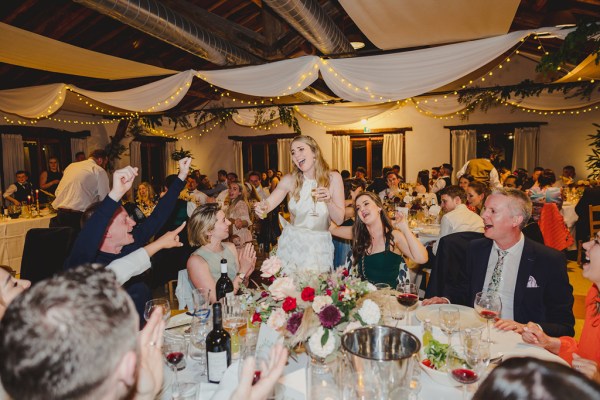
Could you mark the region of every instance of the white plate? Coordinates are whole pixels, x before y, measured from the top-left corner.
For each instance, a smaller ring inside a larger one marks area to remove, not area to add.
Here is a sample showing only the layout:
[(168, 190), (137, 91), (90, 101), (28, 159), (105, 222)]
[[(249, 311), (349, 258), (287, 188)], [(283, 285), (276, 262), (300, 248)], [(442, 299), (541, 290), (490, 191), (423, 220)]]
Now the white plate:
[(434, 304), (433, 305), (423, 306), (418, 308), (415, 313), (418, 320), (422, 322), (429, 318), (433, 326), (440, 327), (439, 318), (439, 308), (442, 306), (450, 306), (458, 308), (460, 313), (460, 329), (471, 328), (479, 328), (485, 326), (485, 320), (479, 317), (473, 308), (460, 305)]
[(171, 317), (168, 322), (166, 328), (168, 334), (177, 335), (181, 335), (185, 333), (185, 330), (189, 328), (192, 321), (192, 317), (184, 312), (177, 315)]

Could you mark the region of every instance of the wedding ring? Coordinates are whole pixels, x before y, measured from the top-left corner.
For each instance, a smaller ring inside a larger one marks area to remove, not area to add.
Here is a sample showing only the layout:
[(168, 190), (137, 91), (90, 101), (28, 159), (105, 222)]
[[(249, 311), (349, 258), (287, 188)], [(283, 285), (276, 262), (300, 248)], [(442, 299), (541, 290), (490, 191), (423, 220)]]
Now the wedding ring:
[(156, 343), (154, 341), (150, 341), (152, 342), (149, 342), (149, 346), (153, 347), (153, 345), (154, 347)]

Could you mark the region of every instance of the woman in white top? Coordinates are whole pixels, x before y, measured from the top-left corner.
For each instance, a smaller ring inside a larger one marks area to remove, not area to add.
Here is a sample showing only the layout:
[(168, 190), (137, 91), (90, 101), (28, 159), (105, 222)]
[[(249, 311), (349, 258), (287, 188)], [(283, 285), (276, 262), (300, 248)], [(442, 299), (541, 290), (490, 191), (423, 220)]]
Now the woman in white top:
[(229, 185), (229, 205), (226, 212), (227, 217), (233, 225), (233, 235), (239, 236), (242, 244), (252, 242), (252, 235), (249, 229), (251, 223), (249, 207), (246, 198), (246, 194), (245, 185), (238, 182), (234, 182)]
[[(333, 267), (333, 247), (331, 235), (328, 230), (330, 221), (340, 225), (344, 219), (344, 194), (342, 178), (338, 172), (331, 171), (321, 152), (320, 148), (313, 138), (308, 136), (298, 136), (291, 142), (291, 154), (294, 165), (292, 173), (284, 176), (269, 197), (257, 205), (255, 211), (259, 217), (276, 208), (288, 194), (291, 223), (282, 220), (284, 227), (278, 243), (277, 257), (281, 259), (284, 273), (297, 273), (309, 270), (319, 272), (330, 272)], [(315, 202), (310, 194), (315, 190)]]

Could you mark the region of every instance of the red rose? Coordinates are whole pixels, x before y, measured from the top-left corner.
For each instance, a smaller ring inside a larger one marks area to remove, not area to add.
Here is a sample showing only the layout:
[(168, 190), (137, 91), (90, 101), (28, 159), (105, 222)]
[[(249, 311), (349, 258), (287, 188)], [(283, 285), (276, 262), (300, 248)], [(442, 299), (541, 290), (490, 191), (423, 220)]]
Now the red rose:
[(344, 268), (342, 271), (342, 275), (346, 277), (349, 275), (349, 274), (348, 270)]
[(343, 301), (344, 297), (344, 293), (343, 292), (339, 292), (338, 295), (338, 301)]
[(252, 323), (262, 322), (262, 319), (260, 313), (256, 312), (255, 312), (252, 317)]
[(268, 279), (270, 283), (273, 283), (276, 278), (274, 277), (276, 276), (272, 276)]
[(313, 301), (315, 296), (315, 291), (313, 288), (309, 287), (305, 287), (302, 291), (301, 293), (301, 297), (303, 301)]
[(285, 312), (289, 312), (295, 310), (297, 305), (296, 303), (296, 299), (293, 297), (287, 297), (284, 301), (282, 305), (282, 307)]
[(330, 289), (326, 289), (326, 294), (329, 296), (331, 296), (332, 292), (332, 290)]
[(261, 298), (265, 298), (269, 296), (267, 295), (269, 295), (267, 291), (262, 291), (261, 294)]

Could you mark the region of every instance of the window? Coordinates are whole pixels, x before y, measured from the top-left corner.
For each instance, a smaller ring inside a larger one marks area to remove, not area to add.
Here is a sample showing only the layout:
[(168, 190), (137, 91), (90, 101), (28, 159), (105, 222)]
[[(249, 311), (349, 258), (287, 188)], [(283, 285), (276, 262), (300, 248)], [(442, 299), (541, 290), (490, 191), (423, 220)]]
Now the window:
[(142, 178), (141, 176), (142, 182), (148, 182), (156, 189), (161, 187), (165, 177), (165, 165), (166, 163), (164, 154), (165, 152), (165, 147), (163, 142), (153, 142), (143, 141), (140, 145), (141, 166)]
[(70, 137), (50, 137), (40, 128), (39, 136), (30, 134), (23, 135), (24, 169), (30, 173), (30, 181), (35, 187), (39, 187), (39, 175), (48, 168), (48, 158), (53, 157), (58, 158), (61, 171), (65, 169), (67, 165), (71, 163)]
[(259, 171), (263, 172), (270, 168), (276, 172), (278, 169), (278, 160), (276, 139), (264, 140), (259, 140), (255, 141), (244, 141), (242, 146), (244, 167), (244, 171)]
[(496, 167), (504, 166), (509, 169), (511, 168), (512, 164), (514, 148), (514, 136), (513, 129), (508, 127), (504, 128), (500, 127), (495, 129), (477, 129), (477, 157), (482, 157), (488, 150), (492, 150), (496, 156), (494, 163)]
[(363, 167), (367, 169), (367, 178), (377, 177), (381, 175), (383, 164), (383, 136), (376, 136), (372, 137), (351, 137), (351, 155), (352, 175), (358, 167)]

